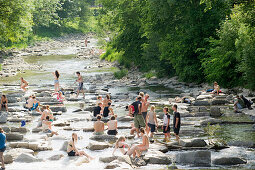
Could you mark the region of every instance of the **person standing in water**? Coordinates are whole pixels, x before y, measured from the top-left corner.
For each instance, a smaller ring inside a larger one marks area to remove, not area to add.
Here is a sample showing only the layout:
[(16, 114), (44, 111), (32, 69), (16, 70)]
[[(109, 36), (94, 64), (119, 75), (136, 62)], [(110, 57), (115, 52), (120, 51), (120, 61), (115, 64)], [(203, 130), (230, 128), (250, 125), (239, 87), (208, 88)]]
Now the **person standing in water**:
[(172, 107), (174, 115), (173, 122), (174, 135), (176, 136), (176, 139), (180, 145), (179, 130), (180, 132), (181, 121), (180, 114), (181, 113), (177, 112), (177, 105), (173, 105)]
[(6, 134), (5, 136), (4, 132), (2, 128), (0, 128), (0, 159), (2, 163), (1, 169), (5, 169), (4, 158), (3, 154), (6, 149)]
[(85, 94), (83, 88), (83, 79), (80, 73), (81, 72), (76, 72), (76, 74), (78, 77), (79, 78), (75, 81), (79, 83), (77, 91), (77, 96), (76, 97), (78, 98), (80, 92), (82, 92), (83, 95), (83, 99), (85, 99)]
[(24, 91), (28, 90), (25, 88), (28, 86), (28, 82), (23, 79), (25, 78), (21, 77), (20, 79), (21, 81), (21, 85), (20, 86), (23, 91)]
[(2, 95), (1, 99), (0, 108), (0, 112), (4, 107), (7, 113), (8, 111), (8, 100), (6, 96), (7, 95)]
[(169, 141), (171, 137), (170, 134), (170, 116), (168, 112), (168, 108), (166, 106), (163, 110), (164, 114), (163, 121), (163, 127), (162, 125), (163, 132), (165, 137), (163, 141), (167, 142), (168, 141)]
[(55, 75), (54, 76), (54, 82), (55, 92), (58, 92), (60, 90), (59, 85), (59, 77), (60, 75), (58, 71), (57, 70), (51, 74)]

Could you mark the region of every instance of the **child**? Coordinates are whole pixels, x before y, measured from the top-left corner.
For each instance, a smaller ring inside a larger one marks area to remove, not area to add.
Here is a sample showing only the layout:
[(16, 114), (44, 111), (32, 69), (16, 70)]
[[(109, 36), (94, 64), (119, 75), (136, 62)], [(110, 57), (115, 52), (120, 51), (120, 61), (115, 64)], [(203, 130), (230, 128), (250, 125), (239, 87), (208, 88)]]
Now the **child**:
[(162, 126), (163, 132), (165, 137), (163, 141), (165, 142), (169, 141), (171, 137), (170, 134), (170, 116), (168, 112), (168, 108), (166, 106), (163, 110), (164, 114), (163, 121), (163, 128)]

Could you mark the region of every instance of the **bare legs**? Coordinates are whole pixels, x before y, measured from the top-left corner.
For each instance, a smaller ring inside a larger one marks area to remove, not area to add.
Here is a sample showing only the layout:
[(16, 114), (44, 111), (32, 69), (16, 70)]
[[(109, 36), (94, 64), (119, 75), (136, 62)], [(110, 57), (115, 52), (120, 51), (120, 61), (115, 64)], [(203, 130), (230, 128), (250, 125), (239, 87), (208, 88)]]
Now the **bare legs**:
[(0, 152), (0, 159), (2, 163), (2, 169), (5, 169), (4, 161), (3, 152)]
[(83, 156), (83, 155), (87, 157), (88, 159), (93, 160), (94, 158), (90, 156), (83, 151), (79, 151), (75, 154), (77, 154), (77, 156)]
[(85, 99), (85, 95), (84, 90), (77, 90), (77, 94), (76, 98), (78, 98), (80, 91), (81, 91), (83, 95), (83, 99)]
[(23, 91), (24, 91), (28, 90), (26, 89), (27, 85), (25, 84), (23, 84), (20, 86)]
[(60, 90), (59, 85), (59, 83), (55, 83), (54, 85), (55, 89), (55, 92), (58, 92)]

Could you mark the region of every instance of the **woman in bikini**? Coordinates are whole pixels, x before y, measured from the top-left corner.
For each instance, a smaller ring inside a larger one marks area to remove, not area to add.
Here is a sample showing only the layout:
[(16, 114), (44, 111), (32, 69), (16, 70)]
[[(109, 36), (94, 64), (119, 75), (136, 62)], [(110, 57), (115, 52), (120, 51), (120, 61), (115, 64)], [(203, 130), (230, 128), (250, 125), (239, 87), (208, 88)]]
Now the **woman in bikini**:
[[(113, 156), (115, 152), (118, 148), (120, 150), (123, 155), (127, 155), (129, 156), (133, 155), (134, 159), (136, 157), (134, 156), (140, 157), (138, 149), (138, 146), (136, 145), (134, 145), (130, 148), (128, 144), (126, 143), (125, 142), (126, 138), (122, 136), (116, 141), (116, 142), (114, 150), (112, 154)], [(127, 148), (127, 151), (124, 149)]]
[(107, 107), (108, 105), (108, 103), (112, 103), (111, 99), (109, 98), (111, 98), (109, 94), (108, 95), (107, 93), (106, 98), (104, 98), (103, 103), (103, 107)]
[(76, 146), (78, 139), (78, 137), (76, 133), (72, 133), (72, 138), (68, 143), (67, 150), (68, 156), (81, 156), (85, 155), (87, 158), (91, 160), (93, 159), (95, 158), (93, 158), (87, 154), (83, 151), (78, 151), (78, 148), (77, 150)]
[(23, 77), (20, 78), (21, 82), (21, 85), (20, 86), (22, 90), (26, 91), (27, 89), (26, 88), (28, 85), (27, 81), (25, 81)]
[(5, 108), (8, 113), (8, 100), (6, 96), (7, 95), (2, 95), (1, 98), (0, 111), (4, 108)]
[(42, 128), (44, 132), (49, 133), (52, 135), (50, 136), (57, 135), (59, 134), (57, 132), (52, 130), (52, 120), (51, 122), (49, 116), (46, 116), (46, 119), (42, 121)]
[[(138, 149), (138, 152), (147, 151), (149, 147), (149, 139), (147, 135), (146, 136), (144, 128), (140, 128), (140, 131), (142, 138), (143, 141), (142, 144), (137, 145)], [(136, 153), (140, 155), (142, 153)]]
[(57, 70), (51, 74), (55, 75), (54, 76), (54, 82), (55, 92), (58, 92), (60, 90), (59, 85), (59, 77), (60, 75), (58, 71)]

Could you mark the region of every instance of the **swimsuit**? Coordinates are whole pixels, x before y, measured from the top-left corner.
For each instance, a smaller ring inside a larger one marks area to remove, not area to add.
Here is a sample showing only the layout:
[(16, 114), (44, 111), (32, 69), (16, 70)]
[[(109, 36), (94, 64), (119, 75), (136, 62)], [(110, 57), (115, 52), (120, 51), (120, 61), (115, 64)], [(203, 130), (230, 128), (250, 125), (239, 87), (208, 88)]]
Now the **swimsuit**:
[(116, 129), (114, 130), (108, 130), (107, 134), (110, 135), (116, 135), (118, 133)]
[(72, 151), (68, 152), (68, 156), (75, 156), (76, 155), (76, 151), (75, 153), (72, 149)]
[(83, 82), (79, 82), (78, 89), (79, 90), (83, 90)]
[(110, 110), (109, 112), (109, 107), (105, 107), (103, 113), (103, 117), (108, 117)]
[(54, 82), (55, 84), (60, 82), (58, 81), (60, 80), (55, 79), (57, 80), (54, 80)]

